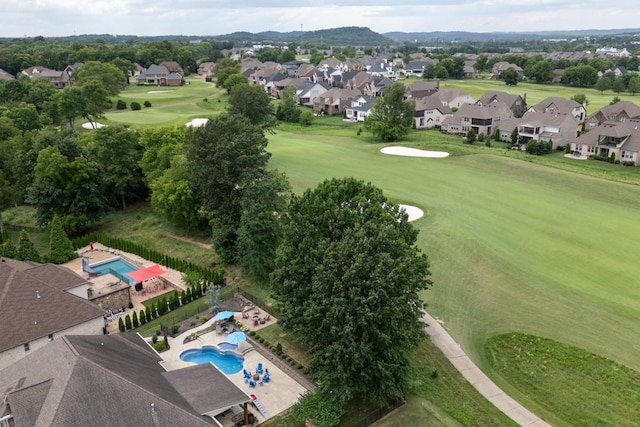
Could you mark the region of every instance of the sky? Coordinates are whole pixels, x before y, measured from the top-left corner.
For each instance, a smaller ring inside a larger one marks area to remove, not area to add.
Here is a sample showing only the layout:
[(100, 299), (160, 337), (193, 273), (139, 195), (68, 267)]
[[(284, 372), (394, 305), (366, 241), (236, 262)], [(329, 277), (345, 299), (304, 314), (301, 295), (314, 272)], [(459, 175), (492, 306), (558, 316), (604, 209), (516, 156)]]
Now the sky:
[(595, 0), (315, 0), (122, 0), (0, 0), (0, 37), (65, 36), (87, 34), (110, 34), (151, 36), (170, 35), (219, 35), (239, 31), (256, 32), (273, 30), (283, 32), (303, 30), (307, 31), (348, 26), (368, 27), (379, 33), (395, 31), (412, 32), (444, 31), (503, 32), (592, 29), (640, 28), (640, 0), (628, 0), (623, 2)]

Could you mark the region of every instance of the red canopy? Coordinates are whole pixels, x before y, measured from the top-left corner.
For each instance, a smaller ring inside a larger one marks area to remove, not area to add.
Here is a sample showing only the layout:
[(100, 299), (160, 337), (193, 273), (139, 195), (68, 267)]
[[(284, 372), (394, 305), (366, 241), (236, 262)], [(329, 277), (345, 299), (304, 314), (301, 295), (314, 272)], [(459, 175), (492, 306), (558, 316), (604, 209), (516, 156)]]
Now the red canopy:
[(156, 264), (155, 265), (145, 268), (139, 270), (133, 271), (126, 273), (126, 276), (132, 278), (135, 283), (140, 283), (144, 281), (163, 274), (168, 272), (163, 270), (160, 265)]

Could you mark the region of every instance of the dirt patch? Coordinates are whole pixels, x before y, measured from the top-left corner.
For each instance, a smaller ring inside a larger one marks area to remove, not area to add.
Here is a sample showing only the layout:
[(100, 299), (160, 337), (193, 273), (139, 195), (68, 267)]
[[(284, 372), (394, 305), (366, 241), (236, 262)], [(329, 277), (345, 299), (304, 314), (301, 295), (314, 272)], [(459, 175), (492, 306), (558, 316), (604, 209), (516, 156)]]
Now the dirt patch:
[(190, 239), (186, 237), (181, 236), (168, 232), (164, 232), (163, 234), (167, 236), (181, 241), (199, 246), (206, 249), (212, 249), (212, 244), (207, 244)]

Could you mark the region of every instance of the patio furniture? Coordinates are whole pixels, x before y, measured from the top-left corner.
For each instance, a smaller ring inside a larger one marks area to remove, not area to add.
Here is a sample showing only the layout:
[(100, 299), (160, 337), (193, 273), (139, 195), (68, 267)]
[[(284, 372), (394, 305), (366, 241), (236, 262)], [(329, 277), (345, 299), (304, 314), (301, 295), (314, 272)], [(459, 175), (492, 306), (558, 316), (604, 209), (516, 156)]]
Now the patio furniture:
[(248, 382), (250, 383), (249, 384), (250, 388), (255, 388), (256, 384), (256, 382), (252, 380)]
[(263, 366), (261, 362), (259, 362), (257, 366), (256, 373), (261, 374), (259, 373), (263, 373)]

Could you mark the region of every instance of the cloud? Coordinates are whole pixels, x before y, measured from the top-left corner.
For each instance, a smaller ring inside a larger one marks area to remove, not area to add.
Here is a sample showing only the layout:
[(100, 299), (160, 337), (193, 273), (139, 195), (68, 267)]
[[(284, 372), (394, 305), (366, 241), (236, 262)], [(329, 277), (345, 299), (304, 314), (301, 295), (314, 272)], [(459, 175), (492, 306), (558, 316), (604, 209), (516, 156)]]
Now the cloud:
[(283, 0), (264, 1), (246, 0), (231, 2), (226, 0), (1, 0), (0, 5), (0, 36), (9, 37), (27, 35), (59, 36), (77, 34), (117, 34), (162, 35), (176, 34), (193, 35), (217, 35), (240, 31), (257, 32), (270, 30), (281, 31), (297, 31), (302, 23), (305, 31), (348, 26), (366, 26), (377, 32), (402, 31), (474, 31), (478, 32), (629, 28), (640, 27), (640, 8), (622, 8), (614, 3), (610, 4), (588, 0), (519, 0), (516, 4), (511, 0), (398, 0), (394, 2), (387, 0), (301, 0), (297, 1)]

